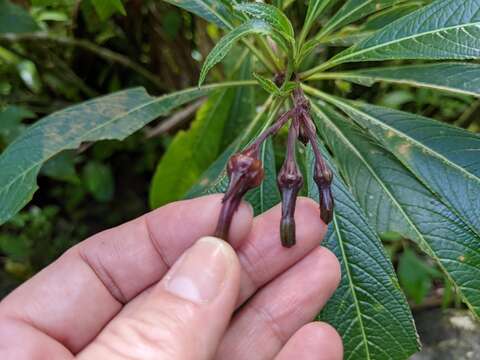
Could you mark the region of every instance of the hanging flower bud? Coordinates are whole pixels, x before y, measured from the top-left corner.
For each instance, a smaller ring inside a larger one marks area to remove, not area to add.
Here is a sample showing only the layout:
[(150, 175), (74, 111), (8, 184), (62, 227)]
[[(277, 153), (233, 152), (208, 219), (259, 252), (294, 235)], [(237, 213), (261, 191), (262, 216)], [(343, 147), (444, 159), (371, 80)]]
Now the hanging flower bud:
[(281, 169), (277, 178), (277, 182), (282, 196), (282, 216), (280, 226), (280, 232), (282, 245), (285, 247), (291, 247), (296, 244), (295, 233), (295, 224), (294, 215), (297, 196), (303, 185), (303, 178), (299, 170), (297, 165), (293, 159), (286, 159)]
[(262, 163), (258, 158), (258, 151), (256, 146), (247, 149), (242, 152), (233, 155), (230, 159), (227, 166), (227, 172), (229, 179), (229, 185), (222, 202), (222, 207), (214, 236), (227, 240), (228, 233), (233, 215), (237, 209), (245, 193), (249, 190), (260, 185), (263, 179), (264, 173)]
[(296, 234), (294, 215), (297, 196), (303, 185), (303, 178), (295, 160), (295, 142), (297, 138), (297, 129), (300, 127), (298, 122), (295, 118), (290, 127), (288, 136), (287, 151), (285, 159), (277, 178), (277, 183), (281, 193), (282, 199), (282, 216), (280, 226), (280, 233), (282, 245), (285, 247), (291, 247), (296, 244), (295, 232)]
[(314, 180), (318, 187), (319, 194), (320, 216), (323, 221), (327, 224), (331, 222), (333, 218), (334, 201), (331, 190), (331, 184), (333, 177), (331, 170), (324, 164), (317, 161), (315, 165)]
[(302, 126), (308, 138), (315, 156), (314, 180), (318, 186), (319, 196), (320, 216), (323, 222), (327, 224), (331, 222), (333, 218), (334, 201), (331, 189), (331, 185), (333, 178), (333, 174), (326, 164), (317, 143), (315, 126), (308, 113), (302, 113), (303, 119)]
[[(259, 185), (263, 181), (264, 172), (259, 156), (259, 149), (261, 145), (268, 137), (272, 136), (279, 130), (291, 119), (285, 160), (277, 178), (277, 182), (282, 196), (282, 214), (280, 226), (280, 234), (282, 245), (286, 247), (292, 247), (296, 242), (296, 233), (294, 215), (297, 196), (303, 185), (303, 178), (295, 159), (295, 145), (297, 139), (306, 145), (311, 144), (315, 157), (315, 164), (314, 179), (319, 189), (320, 217), (327, 225), (333, 218), (334, 199), (332, 195), (331, 186), (333, 175), (324, 160), (317, 142), (316, 127), (310, 116), (310, 103), (303, 93), (303, 89), (299, 86), (293, 90), (293, 97), (294, 107), (280, 115), (275, 122), (258, 136), (246, 150), (232, 156), (229, 160), (227, 170), (229, 181), (228, 188), (222, 201), (222, 207), (215, 233), (217, 237), (227, 239), (228, 234), (233, 215), (247, 191)], [(275, 83), (279, 86), (285, 81), (285, 74), (281, 73), (274, 78)], [(294, 73), (291, 78), (298, 80)]]

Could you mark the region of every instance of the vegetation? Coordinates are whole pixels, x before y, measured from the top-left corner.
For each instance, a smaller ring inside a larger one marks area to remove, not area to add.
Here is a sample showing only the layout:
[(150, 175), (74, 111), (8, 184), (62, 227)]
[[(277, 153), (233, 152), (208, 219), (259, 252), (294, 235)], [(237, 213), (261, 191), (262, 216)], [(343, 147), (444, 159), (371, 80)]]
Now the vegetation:
[[(263, 183), (254, 178), (245, 197), (258, 215), (283, 200), (293, 202), (297, 193), (318, 200), (327, 209), (330, 187), (319, 182), (319, 174), (329, 168), (334, 177), (330, 188), (335, 207), (324, 244), (336, 253), (342, 265), (342, 283), (319, 317), (335, 326), (344, 338), (346, 359), (406, 359), (420, 348), (410, 308), (433, 306), (466, 306), (477, 317), (480, 315), (480, 0), (276, 0), (269, 4), (226, 0), (127, 1), (32, 0), (31, 2), (0, 0), (0, 252), (4, 271), (0, 274), (4, 293), (56, 258), (63, 250), (92, 233), (174, 200), (227, 190), (229, 181), (225, 168), (232, 155), (258, 145), (254, 158), (262, 164)], [(290, 201), (282, 165), (287, 147), (286, 162), (297, 180)], [(291, 247), (290, 212), (282, 220), (282, 242)], [(266, 131), (277, 136), (255, 142)], [(281, 114), (290, 114), (283, 123)]]

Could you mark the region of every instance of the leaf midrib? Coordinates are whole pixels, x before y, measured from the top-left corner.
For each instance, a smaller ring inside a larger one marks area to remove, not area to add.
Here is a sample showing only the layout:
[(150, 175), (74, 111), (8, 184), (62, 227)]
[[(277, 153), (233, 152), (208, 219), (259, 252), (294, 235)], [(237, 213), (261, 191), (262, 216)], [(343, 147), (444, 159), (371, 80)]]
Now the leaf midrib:
[(363, 341), (365, 345), (364, 346), (367, 357), (366, 360), (371, 360), (369, 345), (367, 337), (365, 330), (365, 326), (363, 322), (362, 315), (360, 308), (359, 302), (357, 297), (355, 288), (353, 284), (353, 279), (350, 271), (350, 267), (349, 263), (344, 247), (343, 242), (343, 238), (340, 233), (337, 218), (334, 211), (333, 218), (333, 223), (336, 235), (337, 235), (340, 251), (345, 265), (346, 273), (348, 280), (349, 287), (351, 292), (355, 307)]

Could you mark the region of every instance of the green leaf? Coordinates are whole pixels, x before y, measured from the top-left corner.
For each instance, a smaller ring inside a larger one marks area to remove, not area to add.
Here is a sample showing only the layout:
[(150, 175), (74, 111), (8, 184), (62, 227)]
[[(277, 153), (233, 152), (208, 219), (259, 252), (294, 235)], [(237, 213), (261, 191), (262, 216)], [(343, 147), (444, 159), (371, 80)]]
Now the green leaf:
[(276, 30), (288, 38), (293, 39), (294, 35), (293, 27), (290, 21), (287, 17), (281, 10), (274, 6), (262, 3), (241, 3), (235, 6), (235, 10), (244, 12), (250, 16), (254, 18), (259, 19), (268, 23)]
[(221, 28), (228, 29), (232, 29), (232, 12), (226, 4), (222, 1), (216, 0), (164, 0), (169, 3), (186, 10), (210, 22), (215, 24)]
[(480, 236), (480, 197), (472, 194), (480, 194), (480, 136), (470, 132), (426, 118), (403, 112), (366, 104), (348, 104), (343, 102), (338, 105), (358, 123), (369, 131), (384, 147), (390, 151), (448, 206), (464, 220), (476, 234)]
[(174, 108), (208, 94), (213, 90), (235, 86), (253, 84), (249, 82), (227, 82), (203, 87), (202, 89), (192, 88), (155, 98), (148, 95), (144, 89), (140, 88), (132, 89), (97, 98), (81, 104), (70, 107), (47, 116), (30, 127), (0, 155), (0, 198), (0, 224), (4, 223), (21, 209), (30, 200), (37, 188), (36, 183), (36, 177), (43, 163), (61, 151), (67, 149), (75, 149), (83, 142), (110, 139), (123, 139), (159, 116), (165, 116)]
[(40, 29), (28, 12), (24, 10), (21, 6), (14, 4), (7, 0), (0, 0), (0, 34), (7, 33), (25, 33), (32, 32), (40, 30)]
[[(368, 216), (369, 224), (380, 234), (391, 232), (399, 233), (406, 237), (415, 241), (419, 240), (417, 234), (404, 214), (404, 210), (397, 205), (396, 198), (387, 191), (389, 187), (383, 182), (375, 167), (382, 167), (386, 161), (381, 156), (378, 146), (355, 126), (325, 104), (312, 103), (313, 118), (320, 133), (334, 154), (340, 170), (353, 195)], [(364, 153), (370, 151), (372, 155), (378, 162), (374, 165)], [(402, 171), (402, 166), (397, 163), (396, 171)]]
[(315, 38), (320, 39), (329, 33), (345, 25), (350, 24), (370, 14), (398, 3), (403, 0), (348, 0), (343, 6), (324, 26), (320, 32)]
[[(341, 180), (327, 154), (322, 151), (335, 175), (332, 188), (336, 203), (333, 221), (325, 238), (323, 244), (337, 255), (341, 263), (342, 275), (340, 286), (320, 314), (320, 318), (332, 324), (339, 332), (343, 338), (345, 358), (359, 360), (405, 360), (420, 348), (412, 316), (405, 298), (399, 287), (392, 265), (388, 259), (379, 239), (370, 227), (362, 210)], [(318, 188), (313, 180), (314, 158), (310, 145), (307, 150), (307, 172), (308, 196), (318, 201)]]
[(480, 2), (476, 0), (439, 0), (408, 15), (394, 22), (375, 33), (367, 39), (335, 56), (331, 61), (330, 65), (336, 65), (347, 62), (388, 60), (395, 59), (480, 59)]
[(213, 161), (217, 158), (221, 144), (223, 131), (233, 98), (233, 92), (226, 90), (212, 95), (208, 101), (202, 105), (198, 111), (195, 119), (188, 130), (178, 132), (157, 166), (150, 188), (150, 208), (156, 208), (169, 202), (181, 199)]
[(111, 168), (107, 165), (94, 161), (90, 161), (83, 169), (82, 175), (85, 185), (87, 189), (97, 201), (102, 202), (106, 202), (110, 201), (113, 197), (115, 188), (115, 184), (113, 174)]
[(232, 143), (215, 161), (202, 175), (195, 185), (189, 190), (185, 196), (187, 198), (195, 198), (206, 194), (221, 193), (225, 192), (228, 186), (228, 178), (226, 174), (226, 166), (229, 159), (238, 149), (238, 143)]
[(480, 237), (472, 231), (466, 223), (439, 200), (409, 171), (391, 154), (356, 126), (326, 105), (312, 103), (317, 126), (333, 152), (345, 179), (358, 202), (368, 216), (369, 222), (379, 233), (396, 232), (418, 243), (421, 249), (434, 259), (452, 282), (456, 285), (463, 300), (475, 313), (480, 314)]
[(411, 86), (431, 88), (431, 89), (448, 91), (480, 97), (480, 65), (476, 64), (462, 63), (439, 63), (435, 64), (413, 65), (406, 66), (377, 68), (341, 73), (325, 73), (312, 76), (310, 79), (315, 80), (326, 78), (344, 79), (361, 85), (370, 86), (379, 81), (411, 85)]
[(261, 214), (279, 203), (281, 200), (280, 194), (277, 185), (277, 175), (275, 163), (275, 155), (273, 145), (271, 139), (267, 139), (263, 144), (260, 151), (260, 160), (262, 161), (264, 169), (264, 179), (258, 187), (248, 192), (245, 198), (253, 207), (255, 215)]
[(117, 12), (125, 16), (126, 16), (126, 12), (121, 0), (91, 0), (94, 7), (101, 20), (104, 21), (111, 17), (115, 13)]
[(209, 70), (224, 58), (230, 50), (234, 43), (243, 37), (250, 34), (272, 34), (272, 27), (266, 22), (259, 20), (250, 20), (229, 32), (220, 40), (208, 55), (202, 67), (199, 79), (199, 86), (203, 83)]

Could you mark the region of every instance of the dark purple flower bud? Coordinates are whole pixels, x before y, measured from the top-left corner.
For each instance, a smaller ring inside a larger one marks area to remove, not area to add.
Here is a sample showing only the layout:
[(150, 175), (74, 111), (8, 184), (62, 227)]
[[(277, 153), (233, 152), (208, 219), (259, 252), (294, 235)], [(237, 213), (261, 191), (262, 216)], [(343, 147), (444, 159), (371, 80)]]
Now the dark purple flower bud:
[(294, 216), (297, 196), (303, 185), (303, 178), (299, 170), (297, 165), (293, 159), (287, 159), (281, 169), (277, 178), (277, 182), (282, 196), (282, 215), (280, 227), (281, 242), (284, 247), (291, 247), (296, 244), (295, 231), (295, 223)]
[(318, 187), (319, 194), (320, 216), (323, 221), (327, 224), (331, 222), (333, 218), (334, 201), (331, 190), (331, 183), (333, 178), (333, 174), (329, 168), (325, 165), (320, 164), (317, 162), (315, 167), (314, 180)]
[(234, 154), (230, 159), (227, 166), (227, 173), (229, 177), (229, 185), (222, 201), (222, 207), (214, 236), (227, 240), (229, 230), (232, 218), (240, 203), (245, 193), (249, 190), (260, 185), (263, 179), (264, 173), (262, 163), (258, 158), (258, 151), (255, 147), (247, 149), (240, 153)]
[(280, 233), (282, 245), (285, 247), (291, 247), (296, 244), (295, 231), (295, 222), (294, 217), (297, 195), (303, 185), (303, 178), (295, 160), (295, 142), (297, 138), (297, 129), (300, 127), (298, 122), (295, 118), (291, 125), (288, 136), (287, 151), (285, 160), (279, 173), (277, 179), (278, 186), (280, 190), (282, 198), (282, 215), (280, 227)]

